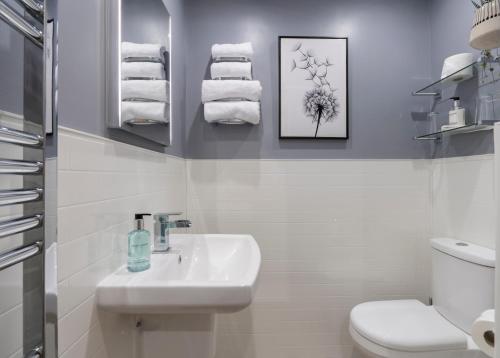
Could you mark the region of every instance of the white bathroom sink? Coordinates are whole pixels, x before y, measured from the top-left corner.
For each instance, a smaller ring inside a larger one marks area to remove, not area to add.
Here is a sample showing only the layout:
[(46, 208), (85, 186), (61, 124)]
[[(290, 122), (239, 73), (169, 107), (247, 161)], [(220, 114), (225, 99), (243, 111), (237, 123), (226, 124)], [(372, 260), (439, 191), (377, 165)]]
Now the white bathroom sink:
[(261, 263), (261, 257), (259, 248), (253, 237), (248, 235), (170, 235), (171, 249), (167, 254), (153, 254), (149, 270), (137, 273), (129, 273), (125, 265), (99, 283), (97, 287), (97, 303), (101, 308), (115, 312), (136, 314), (145, 313), (216, 313), (235, 312), (243, 309), (251, 303), (256, 287), (256, 283)]

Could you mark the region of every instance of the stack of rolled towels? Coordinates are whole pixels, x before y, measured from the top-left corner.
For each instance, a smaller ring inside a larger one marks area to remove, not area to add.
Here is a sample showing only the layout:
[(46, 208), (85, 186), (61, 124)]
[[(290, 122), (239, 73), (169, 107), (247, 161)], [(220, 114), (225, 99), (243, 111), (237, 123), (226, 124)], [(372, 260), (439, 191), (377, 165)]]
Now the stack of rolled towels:
[(165, 48), (159, 44), (153, 44), (122, 42), (121, 85), (121, 95), (122, 105), (121, 112), (123, 121), (131, 123), (143, 122), (168, 123), (169, 121), (170, 98), (169, 93), (169, 82), (165, 72), (164, 59)]
[(212, 123), (216, 122), (229, 123), (234, 122), (238, 123), (245, 122), (256, 125), (260, 122), (260, 100), (262, 93), (262, 88), (260, 82), (252, 79), (252, 66), (251, 61), (253, 54), (252, 43), (242, 43), (240, 44), (216, 44), (212, 46), (212, 56), (213, 62), (210, 69), (211, 75), (211, 80), (205, 80), (202, 84), (202, 102), (204, 105), (204, 116), (206, 121)]

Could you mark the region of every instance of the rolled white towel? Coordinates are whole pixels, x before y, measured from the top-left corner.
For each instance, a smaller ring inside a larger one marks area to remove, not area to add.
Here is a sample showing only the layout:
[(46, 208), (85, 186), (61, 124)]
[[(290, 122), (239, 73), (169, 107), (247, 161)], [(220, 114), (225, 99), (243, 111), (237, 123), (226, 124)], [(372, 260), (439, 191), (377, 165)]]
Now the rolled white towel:
[(259, 101), (262, 93), (262, 87), (259, 81), (231, 80), (220, 81), (216, 80), (204, 80), (202, 84), (202, 103), (219, 100), (242, 99), (253, 101)]
[(169, 82), (165, 80), (128, 80), (124, 81), (121, 81), (122, 100), (138, 99), (143, 100), (150, 100), (170, 103), (169, 88)]
[(214, 44), (212, 47), (212, 57), (215, 59), (219, 57), (245, 57), (249, 59), (253, 58), (253, 48), (250, 42), (234, 44)]
[(222, 121), (227, 121), (238, 120), (247, 122), (255, 125), (260, 122), (260, 102), (236, 101), (234, 102), (213, 102), (205, 103), (204, 108), (204, 116), (206, 121), (210, 123)]
[(248, 80), (252, 80), (252, 64), (249, 62), (218, 62), (211, 65), (211, 79), (226, 78), (243, 78)]
[(169, 104), (160, 102), (122, 102), (122, 106), (121, 110), (122, 116), (122, 121), (126, 122), (134, 120), (151, 120), (168, 123), (169, 121)]
[(121, 74), (123, 79), (131, 77), (138, 77), (160, 79), (165, 79), (165, 70), (163, 64), (159, 63), (145, 62), (122, 62)]
[(134, 58), (149, 57), (158, 58), (163, 60), (163, 53), (165, 52), (165, 48), (160, 44), (137, 43), (127, 42), (122, 42), (122, 59), (131, 57)]

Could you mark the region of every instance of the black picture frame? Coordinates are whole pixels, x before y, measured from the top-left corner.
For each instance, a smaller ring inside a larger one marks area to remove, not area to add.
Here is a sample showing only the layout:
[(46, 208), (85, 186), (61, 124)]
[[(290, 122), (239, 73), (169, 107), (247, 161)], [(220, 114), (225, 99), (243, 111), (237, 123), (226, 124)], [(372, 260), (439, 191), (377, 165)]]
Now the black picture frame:
[[(348, 140), (349, 138), (350, 123), (349, 118), (349, 43), (348, 37), (337, 37), (315, 36), (278, 36), (278, 66), (279, 80), (278, 89), (279, 101), (278, 105), (279, 115), (279, 140), (318, 140), (322, 141), (327, 140), (332, 140), (336, 141), (341, 140)], [(282, 39), (295, 39), (299, 40), (304, 39), (313, 39), (338, 40), (345, 41), (345, 97), (346, 95), (345, 104), (345, 135), (339, 136), (324, 136), (320, 137), (314, 136), (292, 136), (283, 134), (283, 128), (282, 124), (284, 119), (283, 116), (282, 106), (283, 102), (282, 93), (282, 53), (283, 49), (282, 44)]]

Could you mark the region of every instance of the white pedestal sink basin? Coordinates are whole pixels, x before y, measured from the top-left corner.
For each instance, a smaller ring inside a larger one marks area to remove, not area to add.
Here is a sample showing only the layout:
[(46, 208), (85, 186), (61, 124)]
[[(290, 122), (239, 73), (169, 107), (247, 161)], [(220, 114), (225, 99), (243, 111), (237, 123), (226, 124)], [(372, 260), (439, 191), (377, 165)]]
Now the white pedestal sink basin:
[(248, 235), (170, 235), (171, 250), (164, 254), (152, 254), (151, 269), (138, 273), (130, 273), (125, 265), (100, 282), (97, 288), (97, 303), (101, 308), (115, 312), (133, 314), (208, 313), (227, 313), (242, 310), (250, 304), (253, 298), (261, 262), (260, 250), (253, 237)]

